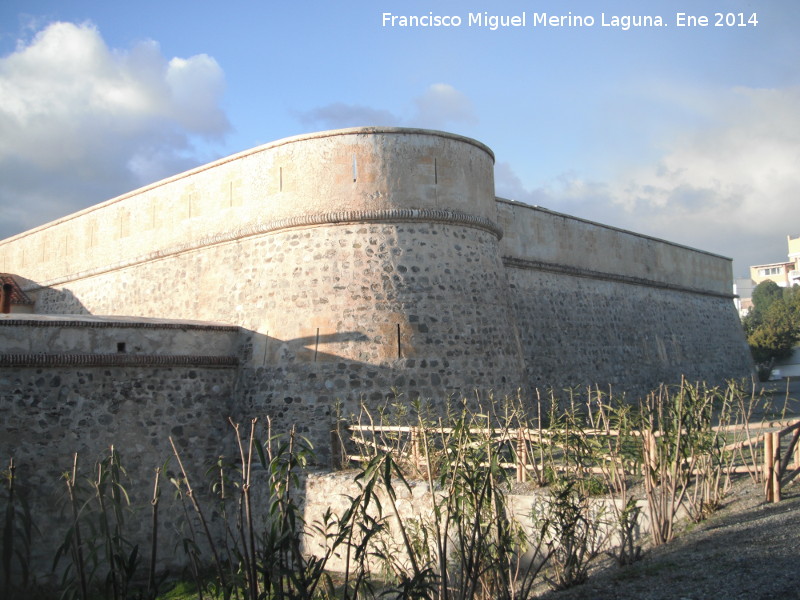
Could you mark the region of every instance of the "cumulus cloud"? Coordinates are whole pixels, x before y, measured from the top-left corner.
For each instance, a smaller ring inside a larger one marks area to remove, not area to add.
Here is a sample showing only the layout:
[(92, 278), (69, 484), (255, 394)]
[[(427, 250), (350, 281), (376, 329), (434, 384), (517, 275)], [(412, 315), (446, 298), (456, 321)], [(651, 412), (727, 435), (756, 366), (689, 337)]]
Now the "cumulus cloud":
[(419, 97), (414, 98), (409, 109), (410, 116), (404, 117), (386, 110), (338, 102), (315, 108), (307, 111), (295, 113), (295, 117), (305, 126), (323, 129), (330, 129), (361, 126), (404, 126), (440, 129), (453, 124), (472, 124), (478, 122), (472, 104), (468, 97), (451, 85), (443, 83), (431, 84)]
[[(214, 59), (206, 55), (166, 59), (155, 41), (144, 41), (127, 50), (109, 49), (94, 25), (56, 22), (41, 30), (30, 42), (19, 44), (16, 51), (0, 59), (0, 181), (0, 238), (12, 234), (195, 165), (192, 138), (219, 139), (231, 128), (219, 104), (224, 90), (224, 73)], [(19, 210), (18, 201), (25, 198), (25, 213)]]
[(505, 189), (520, 200), (661, 237), (735, 258), (735, 275), (745, 274), (748, 265), (786, 260), (786, 235), (800, 236), (800, 223), (797, 219), (797, 200), (800, 196), (800, 124), (800, 87), (780, 89), (739, 88), (720, 91), (708, 99), (714, 106), (713, 119), (704, 120), (705, 124), (668, 141), (660, 159), (653, 164), (623, 171), (605, 182), (586, 182), (573, 173), (543, 184), (537, 189), (525, 188), (508, 165), (499, 164), (497, 168), (498, 193)]

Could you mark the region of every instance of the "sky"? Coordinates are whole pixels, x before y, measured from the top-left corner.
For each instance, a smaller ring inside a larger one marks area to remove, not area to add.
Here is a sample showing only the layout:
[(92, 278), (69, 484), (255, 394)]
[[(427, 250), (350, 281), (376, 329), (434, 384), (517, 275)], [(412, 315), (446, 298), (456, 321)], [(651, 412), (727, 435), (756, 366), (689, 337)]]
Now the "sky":
[[(746, 276), (749, 265), (786, 261), (787, 236), (800, 237), (800, 8), (788, 0), (368, 0), (277, 2), (273, 0), (140, 0), (136, 3), (78, 0), (3, 0), (0, 4), (0, 238), (4, 238), (190, 168), (279, 138), (328, 129), (367, 125), (409, 126), (443, 130), (478, 139), (495, 151), (495, 191), (502, 196), (734, 258), (734, 277)], [(526, 17), (524, 26), (470, 26), (469, 15)], [(443, 17), (440, 26), (400, 26), (407, 16)], [(695, 26), (679, 26), (679, 13), (698, 18)], [(626, 16), (645, 17), (645, 25), (625, 27)]]

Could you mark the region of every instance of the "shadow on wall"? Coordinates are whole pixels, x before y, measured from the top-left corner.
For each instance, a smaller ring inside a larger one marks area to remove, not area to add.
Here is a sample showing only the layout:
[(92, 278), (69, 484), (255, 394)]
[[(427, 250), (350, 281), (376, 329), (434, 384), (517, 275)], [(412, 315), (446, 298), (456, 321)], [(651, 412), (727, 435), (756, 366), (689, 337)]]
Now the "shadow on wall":
[(27, 290), (34, 287), (34, 290), (28, 292), (35, 302), (34, 313), (39, 314), (86, 315), (92, 314), (75, 295), (72, 291), (66, 288), (61, 289), (46, 287), (36, 289), (36, 282), (29, 280), (19, 278), (23, 288)]
[(305, 362), (320, 362), (342, 360), (340, 356), (322, 351), (320, 351), (320, 346), (324, 348), (333, 345), (339, 345), (357, 343), (370, 343), (370, 338), (362, 332), (349, 331), (327, 334), (319, 334), (295, 338), (290, 340), (281, 340), (253, 332), (254, 337), (263, 340), (262, 344), (257, 344), (264, 347), (262, 363), (264, 366), (270, 359), (270, 348), (272, 353), (284, 354), (288, 352), (294, 353), (294, 360)]
[(248, 339), (243, 348), (237, 385), (241, 416), (246, 417), (270, 418), (273, 434), (285, 433), (292, 429), (312, 441), (319, 464), (329, 464), (333, 433), (341, 419), (347, 420), (367, 409), (377, 420), (382, 412), (412, 412), (412, 405), (419, 403), (432, 414), (442, 415), (452, 402), (467, 398), (472, 405), (508, 396), (528, 398), (533, 410), (537, 400), (502, 372), (498, 373), (488, 363), (472, 377), (466, 377), (460, 366), (467, 350), (457, 347), (442, 347), (438, 354), (415, 352), (392, 340), (394, 356), (373, 361), (357, 360), (321, 350), (324, 346), (347, 345), (349, 356), (359, 356), (359, 346), (364, 346), (363, 355), (369, 356), (368, 348), (374, 348), (376, 342), (363, 333), (353, 331), (283, 340), (252, 331), (246, 331), (242, 339)]

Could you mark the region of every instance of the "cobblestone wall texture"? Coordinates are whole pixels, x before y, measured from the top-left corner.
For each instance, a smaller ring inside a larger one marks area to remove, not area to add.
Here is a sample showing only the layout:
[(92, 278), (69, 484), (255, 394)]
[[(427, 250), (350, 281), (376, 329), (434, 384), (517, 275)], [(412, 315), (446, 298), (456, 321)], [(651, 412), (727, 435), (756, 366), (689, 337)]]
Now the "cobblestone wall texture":
[[(750, 365), (742, 339), (737, 315), (728, 310), (730, 301), (724, 298), (684, 293), (644, 286), (510, 268), (508, 272), (516, 302), (515, 311), (520, 322), (530, 382), (533, 387), (563, 389), (602, 383), (617, 392), (631, 394), (647, 393), (660, 383), (675, 383), (677, 374), (684, 374), (689, 380), (719, 383), (731, 378), (748, 376)], [(603, 380), (597, 380), (597, 373), (603, 373)]]
[[(9, 457), (14, 459), (18, 494), (28, 501), (36, 528), (31, 548), (33, 573), (42, 581), (47, 581), (56, 549), (65, 539), (70, 521), (63, 474), (72, 471), (74, 453), (78, 454), (81, 499), (92, 493), (86, 482), (96, 477), (95, 463), (107, 456), (111, 445), (120, 453), (127, 475), (123, 480), (135, 512), (128, 512), (126, 534), (131, 542), (138, 542), (143, 556), (149, 555), (147, 542), (150, 528), (149, 507), (155, 471), (173, 456), (168, 437), (173, 439), (202, 496), (205, 489), (205, 467), (213, 465), (221, 454), (233, 456), (233, 441), (226, 418), (235, 415), (232, 395), (236, 375), (234, 367), (186, 367), (49, 366), (35, 367), (0, 368), (0, 453), (4, 458), (3, 469), (7, 468)], [(161, 479), (163, 496), (160, 537), (164, 548), (174, 548), (181, 538), (177, 529), (180, 519), (179, 504), (168, 501), (175, 493), (169, 478), (178, 474), (174, 456)], [(183, 564), (182, 554), (165, 551), (161, 556), (164, 566)]]

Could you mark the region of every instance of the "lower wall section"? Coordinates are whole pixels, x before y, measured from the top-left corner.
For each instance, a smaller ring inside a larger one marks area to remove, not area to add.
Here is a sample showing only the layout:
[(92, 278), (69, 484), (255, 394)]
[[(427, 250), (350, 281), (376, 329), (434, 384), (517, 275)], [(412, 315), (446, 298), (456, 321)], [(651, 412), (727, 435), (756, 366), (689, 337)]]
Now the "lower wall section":
[(732, 300), (723, 296), (604, 280), (598, 277), (584, 277), (524, 268), (507, 268), (526, 360), (529, 380), (531, 388), (552, 388), (556, 390), (589, 385), (611, 386), (615, 392), (646, 393), (662, 383), (675, 383), (683, 376), (713, 384), (729, 379), (750, 378), (752, 367), (744, 336)]
[[(69, 523), (64, 474), (72, 470), (74, 452), (78, 454), (81, 489), (90, 490), (86, 478), (94, 476), (93, 463), (108, 455), (110, 444), (120, 453), (127, 475), (125, 479), (132, 506), (141, 511), (127, 513), (127, 525), (134, 542), (141, 542), (140, 552), (146, 555), (150, 547), (145, 543), (150, 527), (149, 507), (155, 470), (169, 460), (168, 473), (161, 477), (162, 495), (172, 497), (175, 489), (168, 479), (178, 473), (169, 438), (173, 439), (198, 490), (204, 490), (205, 469), (215, 464), (220, 455), (233, 456), (234, 448), (228, 417), (238, 418), (233, 400), (236, 372), (234, 367), (99, 367), (24, 367), (0, 368), (0, 452), (6, 469), (10, 457), (14, 460), (18, 494), (29, 501), (37, 530), (31, 545), (33, 573), (41, 579), (48, 578), (56, 548), (65, 540)], [(171, 501), (172, 509), (162, 513), (160, 535), (166, 563), (178, 560), (171, 552), (181, 537), (176, 528), (179, 518), (179, 504)]]
[(317, 462), (329, 465), (331, 432), (339, 419), (348, 420), (366, 410), (377, 419), (381, 412), (396, 405), (410, 406), (418, 400), (432, 414), (444, 414), (448, 407), (448, 399), (459, 400), (466, 398), (472, 401), (517, 394), (519, 387), (517, 381), (510, 381), (502, 372), (498, 375), (488, 368), (470, 385), (464, 385), (458, 362), (444, 357), (399, 359), (395, 364), (376, 365), (343, 359), (259, 367), (242, 367), (238, 387), (238, 397), (247, 414), (270, 417), (275, 432), (286, 432), (293, 428), (313, 443)]

